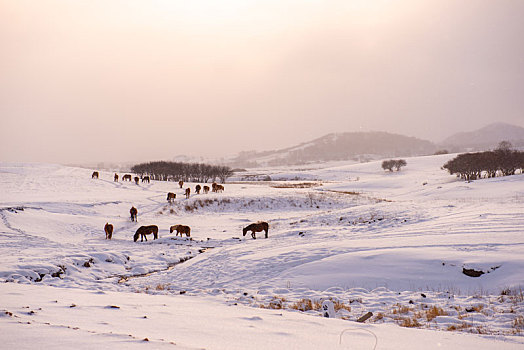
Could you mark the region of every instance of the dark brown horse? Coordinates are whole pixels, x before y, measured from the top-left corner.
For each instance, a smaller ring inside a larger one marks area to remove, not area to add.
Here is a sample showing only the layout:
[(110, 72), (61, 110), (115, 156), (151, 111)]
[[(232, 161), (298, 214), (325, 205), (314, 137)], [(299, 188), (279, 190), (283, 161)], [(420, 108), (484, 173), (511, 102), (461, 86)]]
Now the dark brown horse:
[(137, 175), (136, 177), (135, 175), (134, 180), (137, 186), (139, 183), (140, 178), (138, 176)]
[(108, 223), (106, 223), (104, 227), (104, 230), (106, 234), (106, 239), (107, 239), (111, 240), (112, 238), (113, 229), (113, 225)]
[(98, 171), (94, 171), (92, 174), (92, 179), (96, 179), (94, 178), (98, 179), (99, 177), (99, 173)]
[(135, 234), (133, 238), (135, 243), (137, 241), (139, 236), (141, 237), (141, 242), (145, 239), (147, 242), (147, 238), (146, 235), (153, 233), (154, 239), (158, 239), (158, 226), (154, 225), (150, 225), (148, 226), (143, 226), (139, 227)]
[(132, 176), (129, 174), (125, 174), (124, 176), (123, 174), (122, 181), (132, 181)]
[(148, 176), (143, 176), (142, 179), (143, 184), (145, 182), (150, 183), (150, 177)]
[(189, 199), (191, 190), (190, 189), (189, 187), (185, 189), (185, 193), (186, 199)]
[(213, 182), (212, 185), (212, 192), (216, 192), (216, 187), (219, 185), (217, 183)]
[(198, 195), (200, 193), (201, 187), (198, 183), (195, 188), (195, 191)]
[(224, 190), (224, 186), (222, 185), (216, 185), (215, 192), (223, 192)]
[(118, 182), (119, 177), (117, 173), (115, 173), (114, 176), (114, 182)]
[(170, 233), (171, 233), (176, 230), (176, 236), (180, 233), (181, 238), (185, 233), (187, 237), (190, 237), (190, 232), (191, 230), (189, 226), (181, 225), (174, 225), (170, 227)]
[(137, 213), (138, 213), (137, 209), (133, 206), (130, 210), (131, 219), (132, 221), (136, 221), (137, 223)]
[(180, 180), (178, 184), (179, 184), (180, 188), (182, 188), (184, 183), (184, 182)]
[(167, 195), (167, 199), (166, 199), (169, 203), (173, 203), (176, 197), (176, 194), (171, 192), (168, 192)]
[(210, 189), (209, 186), (205, 185), (204, 187), (203, 185), (203, 191), (206, 195), (208, 193)]
[(251, 235), (253, 239), (256, 239), (255, 234), (255, 232), (258, 232), (265, 231), (265, 238), (268, 238), (268, 232), (269, 226), (267, 222), (260, 222), (260, 221), (256, 223), (253, 223), (244, 228), (243, 229), (243, 236), (245, 236), (249, 230), (250, 231), (252, 232)]

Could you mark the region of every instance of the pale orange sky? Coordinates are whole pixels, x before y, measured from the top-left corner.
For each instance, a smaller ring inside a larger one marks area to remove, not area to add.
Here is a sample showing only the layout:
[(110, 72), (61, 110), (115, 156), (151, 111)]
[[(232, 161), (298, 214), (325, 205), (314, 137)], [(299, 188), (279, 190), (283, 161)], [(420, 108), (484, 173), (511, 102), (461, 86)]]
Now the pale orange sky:
[(455, 132), (473, 130), (494, 122), (505, 122), (524, 126), (524, 0), (410, 0), (406, 1), (296, 0), (198, 0), (188, 1), (166, 0), (91, 0), (87, 1), (53, 0), (0, 0), (0, 161), (34, 161), (72, 163), (102, 161), (135, 161), (169, 159), (179, 154), (221, 156), (248, 150), (264, 150), (286, 147), (334, 132), (369, 130), (387, 131), (438, 141)]

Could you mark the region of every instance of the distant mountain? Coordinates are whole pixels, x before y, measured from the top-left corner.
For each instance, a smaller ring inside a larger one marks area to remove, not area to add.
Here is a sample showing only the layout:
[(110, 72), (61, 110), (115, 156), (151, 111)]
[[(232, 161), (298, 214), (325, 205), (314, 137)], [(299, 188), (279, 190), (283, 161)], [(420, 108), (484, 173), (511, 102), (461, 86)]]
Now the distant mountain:
[(440, 148), (445, 148), (452, 152), (473, 151), (494, 149), (502, 141), (510, 141), (516, 148), (524, 147), (524, 128), (506, 123), (495, 123), (474, 131), (457, 133), (443, 140), (439, 145)]
[(303, 143), (296, 146), (280, 150), (261, 152), (242, 152), (232, 160), (231, 165), (238, 167), (272, 166), (283, 165), (294, 165), (318, 162), (345, 160), (366, 161), (388, 157), (402, 157), (433, 154), (437, 147), (431, 142), (411, 137), (383, 132), (348, 132), (346, 133), (332, 133), (309, 142)]

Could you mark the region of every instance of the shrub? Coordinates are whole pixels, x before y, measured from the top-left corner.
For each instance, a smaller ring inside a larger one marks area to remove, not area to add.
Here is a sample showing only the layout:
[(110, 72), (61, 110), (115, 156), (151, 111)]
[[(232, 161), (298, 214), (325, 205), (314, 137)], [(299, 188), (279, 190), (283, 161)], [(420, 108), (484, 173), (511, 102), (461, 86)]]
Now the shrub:
[(390, 159), (392, 160), (384, 160), (382, 163), (382, 168), (385, 170), (393, 171), (393, 167), (394, 168), (398, 171), (402, 168), (401, 167), (408, 165), (407, 164), (406, 160), (402, 159), (398, 159), (396, 160)]
[(489, 178), (499, 175), (506, 176), (515, 174), (520, 169), (521, 174), (524, 167), (524, 152), (516, 151), (508, 149), (499, 149), (492, 151), (460, 154), (456, 157), (443, 165), (443, 169), (447, 169), (450, 174), (455, 174), (464, 180), (468, 181), (480, 178), (484, 175)]

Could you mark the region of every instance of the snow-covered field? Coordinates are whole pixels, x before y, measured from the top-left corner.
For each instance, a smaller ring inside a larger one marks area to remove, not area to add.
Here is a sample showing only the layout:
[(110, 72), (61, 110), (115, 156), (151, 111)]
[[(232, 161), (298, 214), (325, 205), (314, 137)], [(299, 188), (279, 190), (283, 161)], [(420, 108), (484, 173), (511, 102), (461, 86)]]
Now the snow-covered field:
[[(408, 165), (399, 172), (383, 172), (380, 161), (361, 164), (339, 163), (308, 168), (275, 168), (256, 171), (276, 179), (311, 179), (312, 187), (301, 185), (305, 181), (235, 182), (226, 184), (224, 193), (193, 195), (187, 200), (176, 182), (155, 182), (148, 183), (113, 182), (113, 173), (100, 172), (100, 179), (91, 179), (91, 170), (48, 164), (0, 164), (0, 283), (0, 296), (0, 343), (7, 348), (96, 348), (171, 347), (185, 349), (266, 349), (270, 348), (323, 349), (336, 348), (367, 349), (381, 349), (461, 348), (489, 349), (524, 348), (524, 174), (465, 183), (439, 168), (454, 155), (406, 158)], [(159, 225), (159, 239), (133, 243), (133, 234), (140, 225)], [(260, 232), (255, 240), (241, 234), (243, 226), (261, 220), (269, 222), (269, 240)], [(336, 305), (336, 319), (321, 317), (320, 303), (330, 298)], [(191, 239), (176, 237), (168, 228), (177, 223), (191, 226)], [(107, 221), (116, 227), (112, 240), (106, 240), (103, 227)], [(130, 206), (138, 207), (138, 223), (129, 221)], [(174, 205), (166, 202), (167, 191), (177, 193)], [(354, 322), (368, 311), (374, 315), (364, 323)], [(484, 273), (479, 277), (465, 276), (466, 269)]]

